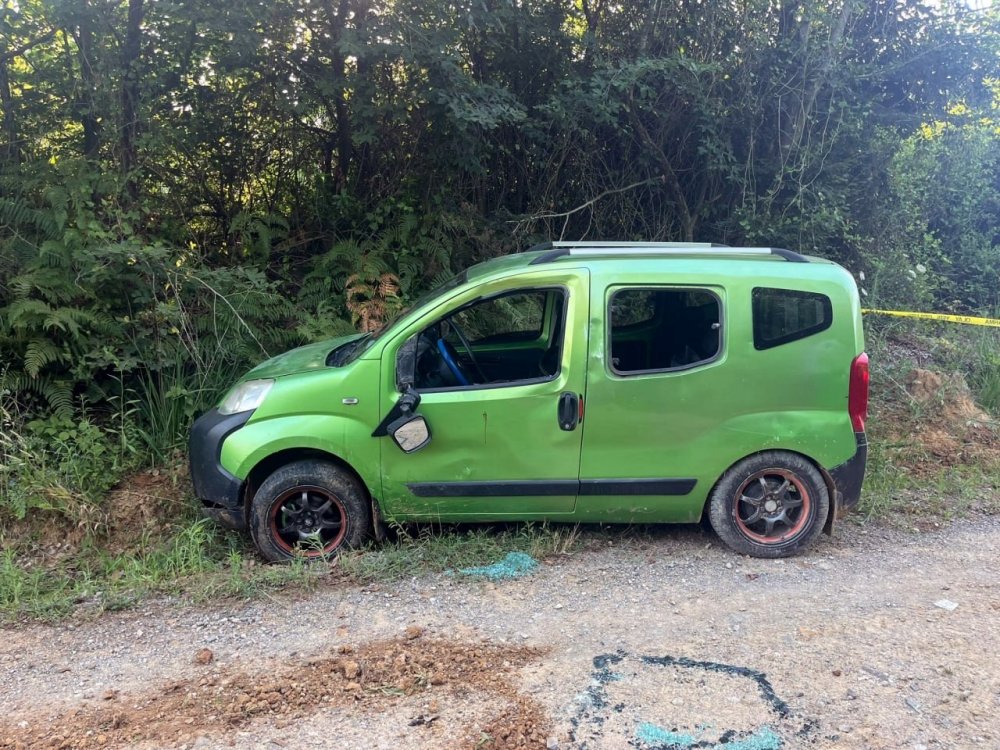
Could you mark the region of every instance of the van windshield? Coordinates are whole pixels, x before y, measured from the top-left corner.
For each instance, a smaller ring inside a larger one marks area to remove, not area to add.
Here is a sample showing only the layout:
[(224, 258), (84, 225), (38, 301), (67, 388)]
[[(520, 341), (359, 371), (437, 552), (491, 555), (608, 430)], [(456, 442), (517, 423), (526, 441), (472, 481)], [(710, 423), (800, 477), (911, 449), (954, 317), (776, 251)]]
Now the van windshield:
[(346, 364), (358, 358), (384, 336), (392, 331), (396, 324), (409, 313), (414, 310), (432, 303), (437, 299), (465, 283), (467, 279), (467, 272), (463, 271), (437, 287), (419, 297), (411, 303), (400, 310), (377, 330), (353, 343), (353, 347), (347, 355), (342, 359), (341, 364)]

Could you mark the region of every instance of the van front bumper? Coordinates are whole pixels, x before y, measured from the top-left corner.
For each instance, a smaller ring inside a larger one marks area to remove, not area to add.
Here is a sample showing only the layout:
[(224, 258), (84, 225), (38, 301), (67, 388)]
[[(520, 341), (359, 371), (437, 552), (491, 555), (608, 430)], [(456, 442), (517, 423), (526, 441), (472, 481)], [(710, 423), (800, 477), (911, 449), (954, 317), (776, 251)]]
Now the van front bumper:
[(866, 467), (868, 446), (865, 432), (855, 432), (857, 449), (853, 457), (844, 463), (830, 470), (829, 474), (833, 481), (837, 495), (837, 518), (855, 507), (859, 503)]
[(189, 465), (194, 492), (201, 502), (206, 515), (227, 528), (239, 530), (246, 530), (246, 522), (243, 505), (243, 482), (226, 470), (220, 463), (221, 450), (224, 440), (248, 421), (253, 411), (224, 415), (213, 409), (197, 419), (191, 429), (189, 440)]

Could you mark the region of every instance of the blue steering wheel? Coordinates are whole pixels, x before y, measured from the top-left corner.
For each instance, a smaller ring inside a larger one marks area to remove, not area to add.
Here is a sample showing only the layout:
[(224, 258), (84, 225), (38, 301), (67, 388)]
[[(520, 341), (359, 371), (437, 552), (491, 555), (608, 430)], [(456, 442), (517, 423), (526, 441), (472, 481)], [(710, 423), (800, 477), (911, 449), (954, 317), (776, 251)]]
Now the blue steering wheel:
[(470, 384), (468, 379), (462, 370), (457, 360), (457, 355), (442, 337), (437, 340), (437, 348), (443, 360), (455, 378), (460, 386), (467, 386)]

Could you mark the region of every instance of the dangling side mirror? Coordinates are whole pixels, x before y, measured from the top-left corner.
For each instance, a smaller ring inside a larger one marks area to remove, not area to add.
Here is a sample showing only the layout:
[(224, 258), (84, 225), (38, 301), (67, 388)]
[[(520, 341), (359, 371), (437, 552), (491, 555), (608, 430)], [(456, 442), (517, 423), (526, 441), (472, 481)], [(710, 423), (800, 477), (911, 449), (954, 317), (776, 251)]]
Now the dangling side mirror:
[(415, 413), (421, 399), (419, 393), (408, 384), (396, 403), (372, 433), (373, 437), (391, 436), (398, 446), (406, 453), (411, 453), (424, 447), (430, 442), (430, 430), (425, 418)]
[(397, 446), (407, 454), (412, 453), (428, 445), (431, 439), (429, 426), (423, 416), (410, 414), (396, 420), (387, 427), (387, 431)]

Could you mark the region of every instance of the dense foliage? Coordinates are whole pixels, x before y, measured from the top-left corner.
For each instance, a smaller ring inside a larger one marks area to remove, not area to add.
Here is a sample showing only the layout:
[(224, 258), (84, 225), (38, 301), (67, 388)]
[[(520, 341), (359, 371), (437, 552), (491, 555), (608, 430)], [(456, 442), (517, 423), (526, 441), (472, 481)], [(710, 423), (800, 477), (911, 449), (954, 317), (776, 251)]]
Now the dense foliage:
[(246, 364), (295, 343), (379, 323), (395, 306), (464, 266), (548, 238), (670, 239), (778, 245), (835, 258), (856, 273), (871, 302), (982, 310), (1000, 305), (998, 95), (998, 13), (961, 3), (912, 0), (645, 0), (620, 4), (599, 0), (331, 0), (3, 0), (0, 19), (0, 381), (20, 414), (53, 413), (73, 425), (127, 423), (154, 454), (175, 443), (192, 415)]

